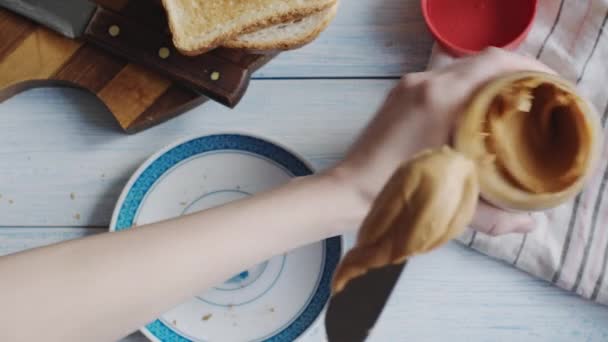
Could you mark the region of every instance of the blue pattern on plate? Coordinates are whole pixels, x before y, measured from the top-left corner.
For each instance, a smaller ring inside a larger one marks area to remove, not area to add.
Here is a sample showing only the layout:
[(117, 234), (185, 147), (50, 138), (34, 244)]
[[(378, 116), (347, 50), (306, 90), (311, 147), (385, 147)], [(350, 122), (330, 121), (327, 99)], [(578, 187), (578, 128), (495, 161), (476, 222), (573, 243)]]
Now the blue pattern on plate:
[[(145, 169), (134, 183), (126, 196), (119, 213), (115, 229), (117, 231), (128, 229), (132, 226), (137, 212), (146, 194), (157, 180), (167, 171), (182, 161), (196, 155), (219, 150), (235, 150), (247, 152), (259, 155), (269, 159), (281, 165), (296, 177), (309, 175), (313, 173), (309, 167), (294, 155), (282, 148), (271, 143), (255, 137), (233, 134), (221, 134), (196, 138), (183, 143), (171, 149), (156, 159)], [(330, 281), (341, 255), (341, 243), (340, 238), (336, 237), (325, 240), (325, 262), (319, 285), (312, 299), (301, 315), (287, 326), (264, 341), (271, 342), (277, 342), (292, 341), (302, 334), (314, 322), (325, 306), (330, 296)], [(192, 341), (179, 335), (161, 321), (156, 320), (145, 327), (162, 342), (190, 342)]]
[(240, 273), (227, 280), (228, 283), (240, 283), (247, 279), (249, 276), (249, 271), (244, 271)]

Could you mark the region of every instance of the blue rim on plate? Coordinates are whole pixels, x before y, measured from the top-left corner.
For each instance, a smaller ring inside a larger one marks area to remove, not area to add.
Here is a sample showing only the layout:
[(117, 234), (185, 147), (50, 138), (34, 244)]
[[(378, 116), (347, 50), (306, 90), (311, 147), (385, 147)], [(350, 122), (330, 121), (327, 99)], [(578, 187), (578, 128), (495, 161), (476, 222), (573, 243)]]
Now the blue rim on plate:
[[(169, 170), (185, 160), (196, 155), (225, 150), (239, 151), (258, 155), (268, 159), (280, 165), (295, 177), (310, 175), (314, 172), (306, 163), (289, 151), (268, 141), (255, 137), (238, 134), (217, 134), (190, 139), (166, 150), (159, 156), (144, 163), (144, 170), (136, 172), (137, 177), (129, 182), (126, 192), (121, 195), (122, 203), (118, 212), (114, 215), (112, 228), (116, 231), (125, 230), (132, 227), (138, 211), (148, 192), (159, 179)], [(330, 295), (330, 284), (332, 275), (339, 261), (342, 251), (342, 244), (339, 236), (324, 240), (324, 266), (319, 284), (312, 298), (300, 315), (287, 326), (276, 334), (264, 340), (269, 342), (292, 341), (304, 333), (317, 319), (325, 307)], [(191, 342), (191, 340), (179, 335), (159, 319), (145, 326), (151, 335), (163, 342)]]

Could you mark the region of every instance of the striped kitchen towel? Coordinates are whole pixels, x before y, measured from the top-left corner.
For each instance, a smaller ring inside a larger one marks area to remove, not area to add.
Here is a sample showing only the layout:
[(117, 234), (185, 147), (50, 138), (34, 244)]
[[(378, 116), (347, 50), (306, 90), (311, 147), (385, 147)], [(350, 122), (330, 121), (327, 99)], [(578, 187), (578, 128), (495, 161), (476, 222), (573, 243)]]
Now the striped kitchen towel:
[[(599, 166), (583, 193), (571, 202), (549, 211), (534, 214), (538, 225), (535, 231), (526, 235), (512, 234), (493, 238), (470, 230), (460, 238), (461, 242), (481, 252), (504, 261), (567, 290), (573, 291), (586, 298), (608, 305), (608, 197), (606, 185), (608, 177), (608, 151), (606, 121), (608, 114), (608, 6), (608, 0), (540, 0), (536, 21), (525, 43), (519, 48), (519, 52), (534, 56), (576, 84), (581, 93), (591, 101), (599, 113), (604, 130), (604, 148)], [(450, 62), (451, 58), (435, 47), (429, 67), (435, 67)]]

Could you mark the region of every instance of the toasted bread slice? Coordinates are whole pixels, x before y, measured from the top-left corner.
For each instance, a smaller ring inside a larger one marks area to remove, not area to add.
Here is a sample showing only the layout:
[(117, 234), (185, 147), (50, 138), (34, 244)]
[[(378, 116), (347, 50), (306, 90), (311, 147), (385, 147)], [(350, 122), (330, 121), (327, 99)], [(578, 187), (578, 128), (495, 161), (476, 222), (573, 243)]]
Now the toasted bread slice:
[(225, 41), (229, 40), (241, 34), (307, 16), (325, 9), (334, 4), (336, 0), (162, 0), (167, 13), (170, 28), (172, 32), (174, 45), (183, 53), (189, 55), (194, 55), (202, 53), (220, 45)]
[(223, 46), (231, 48), (241, 48), (253, 50), (287, 50), (297, 48), (309, 43), (316, 39), (319, 35), (331, 22), (337, 13), (338, 0), (334, 5), (326, 9), (303, 18), (299, 19), (293, 21), (272, 26), (249, 33), (243, 34), (229, 41), (222, 43)]

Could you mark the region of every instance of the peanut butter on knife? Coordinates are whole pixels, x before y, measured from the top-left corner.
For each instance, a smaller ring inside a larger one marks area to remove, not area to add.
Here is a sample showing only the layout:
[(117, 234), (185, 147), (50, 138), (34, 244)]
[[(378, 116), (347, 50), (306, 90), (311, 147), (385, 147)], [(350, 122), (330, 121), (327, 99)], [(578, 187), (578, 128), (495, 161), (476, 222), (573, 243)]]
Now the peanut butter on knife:
[(399, 264), (414, 255), (426, 252), (438, 247), (462, 233), (471, 220), (477, 203), (479, 193), (477, 175), (474, 162), (447, 147), (437, 150), (425, 151), (398, 169), (391, 178), (375, 201), (359, 232), (356, 245), (343, 259), (335, 273), (331, 290), (335, 294), (341, 291), (351, 279), (365, 274), (368, 270), (390, 264)]

